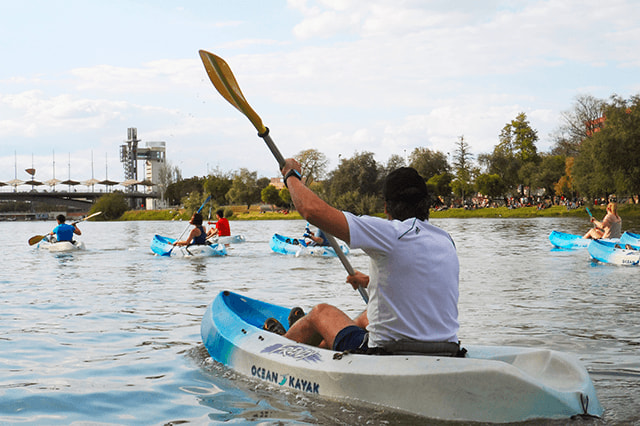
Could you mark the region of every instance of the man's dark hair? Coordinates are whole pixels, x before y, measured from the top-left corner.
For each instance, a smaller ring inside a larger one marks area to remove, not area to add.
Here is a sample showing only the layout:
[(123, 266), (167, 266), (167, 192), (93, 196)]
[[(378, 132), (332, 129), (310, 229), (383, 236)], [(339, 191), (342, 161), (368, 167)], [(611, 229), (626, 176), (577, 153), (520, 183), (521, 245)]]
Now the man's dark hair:
[(201, 226), (203, 222), (203, 217), (201, 213), (195, 213), (191, 222), (193, 225), (197, 226)]
[(224, 216), (224, 211), (223, 209), (219, 209), (216, 211), (216, 215), (217, 215), (221, 218), (225, 217)]
[(414, 217), (424, 221), (429, 218), (430, 196), (425, 181), (414, 168), (406, 167), (401, 167), (389, 173), (384, 182), (382, 191), (387, 211), (394, 219), (403, 220)]
[(62, 214), (60, 214), (56, 216), (56, 218), (59, 222), (64, 223), (66, 221), (66, 217)]

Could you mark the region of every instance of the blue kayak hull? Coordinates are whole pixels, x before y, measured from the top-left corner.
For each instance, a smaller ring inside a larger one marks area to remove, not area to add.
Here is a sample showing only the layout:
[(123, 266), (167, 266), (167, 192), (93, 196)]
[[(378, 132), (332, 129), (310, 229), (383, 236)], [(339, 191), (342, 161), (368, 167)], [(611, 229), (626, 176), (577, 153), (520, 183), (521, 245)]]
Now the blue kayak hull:
[[(550, 233), (549, 238), (550, 242), (557, 248), (570, 250), (575, 249), (580, 249), (587, 248), (592, 239), (584, 238), (579, 235), (561, 232), (555, 230)], [(603, 239), (603, 241), (619, 242), (619, 239)]]
[(574, 356), (560, 352), (543, 349), (502, 346), (464, 346), (468, 351), (466, 358), (414, 355), (373, 355), (345, 354), (294, 342), (284, 337), (261, 329), (266, 318), (275, 317), (286, 327), (289, 308), (253, 299), (224, 290), (209, 305), (200, 325), (203, 344), (214, 360), (248, 377), (265, 382), (274, 388), (337, 400), (366, 403), (429, 418), (445, 420), (506, 423), (536, 419), (566, 419), (579, 414), (601, 416), (603, 411), (588, 373)]

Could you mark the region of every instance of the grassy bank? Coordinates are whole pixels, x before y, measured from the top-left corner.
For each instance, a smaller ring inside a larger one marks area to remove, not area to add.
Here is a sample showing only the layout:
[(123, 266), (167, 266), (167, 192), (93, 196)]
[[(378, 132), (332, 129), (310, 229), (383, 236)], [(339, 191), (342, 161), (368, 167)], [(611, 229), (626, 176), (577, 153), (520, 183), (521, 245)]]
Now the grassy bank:
[[(562, 206), (554, 206), (540, 211), (535, 207), (527, 207), (512, 209), (504, 207), (479, 209), (475, 210), (455, 209), (450, 209), (442, 211), (431, 211), (430, 218), (520, 218), (543, 217), (578, 217), (589, 218), (585, 207), (569, 210)], [(128, 211), (119, 219), (124, 221), (137, 220), (189, 220), (190, 216), (183, 210), (136, 210)], [(272, 212), (261, 213), (258, 206), (253, 206), (248, 210), (243, 206), (232, 206), (234, 213), (230, 220), (276, 220), (301, 219), (300, 215), (294, 211), (287, 214)], [(626, 204), (619, 205), (618, 212), (622, 218), (640, 218), (640, 205)], [(600, 221), (605, 215), (605, 206), (594, 206), (589, 208), (593, 215)]]

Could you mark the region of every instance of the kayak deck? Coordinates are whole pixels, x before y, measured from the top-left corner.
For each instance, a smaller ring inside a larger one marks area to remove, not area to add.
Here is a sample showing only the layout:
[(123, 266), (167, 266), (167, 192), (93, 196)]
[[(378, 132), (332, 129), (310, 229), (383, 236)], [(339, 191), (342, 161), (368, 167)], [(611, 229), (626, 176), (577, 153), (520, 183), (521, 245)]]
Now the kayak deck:
[(225, 291), (220, 293), (207, 309), (201, 324), (201, 333), (204, 345), (213, 359), (247, 376), (263, 380), (275, 386), (335, 399), (362, 401), (413, 414), (436, 419), (468, 421), (510, 422), (541, 418), (566, 418), (580, 414), (599, 416), (603, 413), (588, 373), (572, 355), (550, 350), (512, 347), (464, 346), (468, 351), (466, 358), (413, 355), (369, 355), (345, 354), (297, 343), (261, 329), (266, 317), (274, 317), (286, 326), (289, 309)]

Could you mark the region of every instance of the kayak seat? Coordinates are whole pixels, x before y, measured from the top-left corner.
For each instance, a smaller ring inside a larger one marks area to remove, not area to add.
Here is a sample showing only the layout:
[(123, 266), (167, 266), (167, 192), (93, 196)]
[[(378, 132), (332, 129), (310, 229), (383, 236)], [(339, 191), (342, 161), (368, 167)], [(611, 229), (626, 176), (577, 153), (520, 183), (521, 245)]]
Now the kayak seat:
[(373, 348), (369, 349), (375, 354), (388, 355), (423, 355), (436, 356), (459, 357), (465, 357), (466, 349), (460, 347), (460, 343), (450, 342), (423, 342), (407, 340), (401, 340), (403, 341), (387, 342), (380, 348)]
[(286, 331), (281, 323), (276, 319), (272, 317), (269, 317), (265, 322), (263, 326), (263, 329), (270, 332), (280, 335), (285, 335)]

